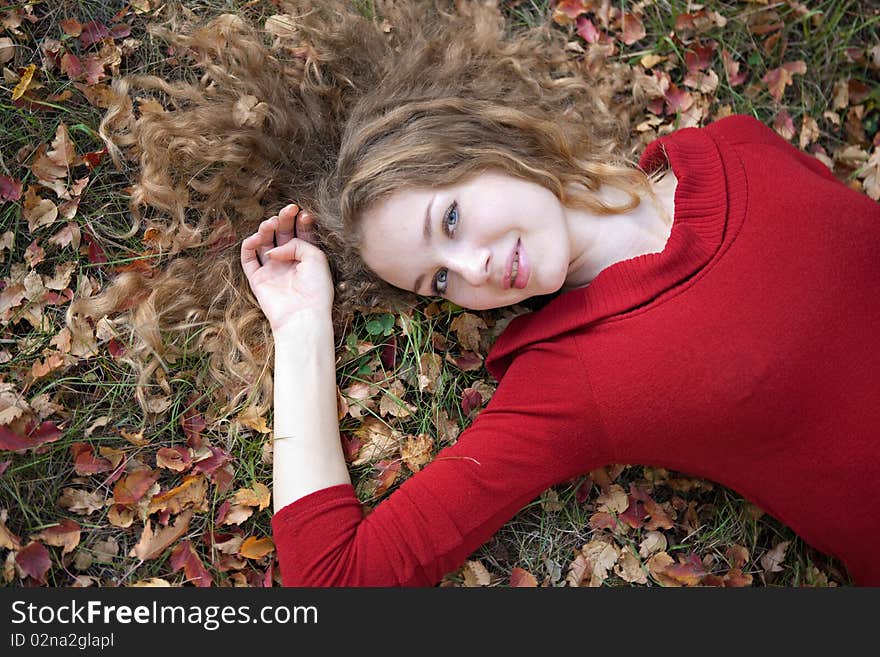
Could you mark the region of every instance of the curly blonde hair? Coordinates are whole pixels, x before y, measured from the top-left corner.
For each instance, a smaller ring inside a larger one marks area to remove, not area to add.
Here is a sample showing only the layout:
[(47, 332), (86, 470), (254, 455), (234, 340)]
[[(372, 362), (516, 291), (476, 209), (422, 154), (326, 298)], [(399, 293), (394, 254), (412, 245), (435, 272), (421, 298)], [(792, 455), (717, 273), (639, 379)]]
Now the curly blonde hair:
[[(260, 29), (229, 13), (204, 22), (176, 15), (149, 30), (188, 62), (174, 79), (135, 74), (113, 82), (114, 99), (99, 129), (118, 168), (134, 161), (137, 173), (131, 196), (132, 237), (146, 220), (144, 240), (157, 255), (170, 257), (166, 267), (120, 273), (100, 295), (72, 302), (67, 322), (123, 312), (117, 323), (130, 329), (127, 358), (145, 384), (157, 368), (175, 361), (198, 328), (195, 347), (210, 354), (205, 374), (225, 412), (248, 398), (261, 414), (272, 405), (272, 335), (239, 264), (240, 242), (291, 200), (313, 212), (319, 244), (328, 254), (336, 283), (335, 325), (341, 333), (355, 306), (412, 304), (415, 297), (381, 282), (360, 261), (358, 219), (371, 206), (399, 188), (451, 185), (490, 167), (548, 187), (565, 204), (612, 215), (633, 208), (650, 189), (647, 177), (634, 166), (629, 119), (639, 108), (638, 83), (609, 65), (600, 77), (590, 74), (589, 60), (565, 49), (571, 35), (551, 23), (512, 32), (495, 3), (432, 0), (376, 1), (373, 16), (342, 0), (281, 0), (284, 13), (270, 17)], [(628, 192), (629, 204), (609, 208), (594, 193), (605, 184)], [(138, 97), (136, 117), (131, 96), (136, 92), (152, 93), (156, 98)], [(147, 398), (139, 385), (138, 402), (147, 411)]]

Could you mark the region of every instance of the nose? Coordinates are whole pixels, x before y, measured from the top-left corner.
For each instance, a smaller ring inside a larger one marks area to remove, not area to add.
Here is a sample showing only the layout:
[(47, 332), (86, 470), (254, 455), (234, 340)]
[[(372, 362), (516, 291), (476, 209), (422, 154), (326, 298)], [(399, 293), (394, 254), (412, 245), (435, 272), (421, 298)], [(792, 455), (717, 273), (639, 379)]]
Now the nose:
[(485, 284), (490, 278), (491, 251), (487, 248), (472, 248), (465, 250), (463, 249), (450, 255), (449, 268), (458, 274), (469, 284), (473, 286), (479, 286)]

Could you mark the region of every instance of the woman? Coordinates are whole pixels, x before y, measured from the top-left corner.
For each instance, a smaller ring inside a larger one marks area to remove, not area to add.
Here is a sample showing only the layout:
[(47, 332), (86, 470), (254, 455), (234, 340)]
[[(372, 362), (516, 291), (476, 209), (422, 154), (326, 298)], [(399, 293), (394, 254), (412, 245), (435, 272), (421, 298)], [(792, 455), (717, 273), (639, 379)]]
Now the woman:
[[(274, 536), (285, 585), (433, 585), (546, 487), (609, 463), (640, 463), (687, 472), (731, 487), (785, 523), (815, 547), (842, 560), (858, 584), (880, 584), (880, 567), (872, 552), (880, 534), (873, 512), (880, 475), (880, 352), (871, 342), (880, 327), (880, 208), (753, 119), (733, 116), (700, 129), (683, 129), (649, 144), (634, 167), (625, 155), (626, 121), (614, 115), (546, 29), (517, 37), (503, 34), (496, 11), (476, 4), (468, 16), (383, 4), (390, 31), (335, 5), (325, 14), (300, 13), (272, 32), (300, 59), (282, 66), (257, 49), (241, 25), (229, 21), (214, 52), (206, 34), (177, 39), (202, 54), (215, 84), (201, 95), (155, 81), (140, 81), (184, 100), (177, 112), (141, 118), (133, 140), (149, 153), (140, 165), (160, 179), (159, 191), (142, 181), (139, 200), (178, 216), (196, 206), (204, 216), (231, 205), (245, 218), (250, 210), (240, 177), (254, 181), (252, 194), (269, 206), (298, 199), (264, 222), (240, 244), (240, 267), (271, 331), (274, 362)], [(365, 517), (352, 488), (339, 442), (334, 375), (334, 308), (354, 294), (377, 285), (422, 295), (439, 295), (470, 309), (496, 308), (534, 298), (551, 299), (542, 309), (513, 320), (491, 349), (486, 366), (500, 383), (492, 399), (467, 431)], [(258, 69), (256, 59), (299, 84), (291, 90), (230, 73)], [(222, 133), (222, 156), (197, 139)]]

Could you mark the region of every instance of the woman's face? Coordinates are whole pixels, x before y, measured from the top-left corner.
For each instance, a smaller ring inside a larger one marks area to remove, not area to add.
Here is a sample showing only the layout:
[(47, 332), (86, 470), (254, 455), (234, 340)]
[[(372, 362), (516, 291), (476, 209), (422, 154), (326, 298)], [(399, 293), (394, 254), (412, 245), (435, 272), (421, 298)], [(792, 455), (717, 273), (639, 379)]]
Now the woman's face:
[(362, 219), (361, 256), (368, 268), (391, 285), (427, 296), (441, 296), (465, 308), (480, 310), (511, 305), (533, 296), (556, 292), (562, 287), (568, 272), (571, 250), (565, 210), (553, 193), (540, 185), (493, 170), (483, 172), (451, 187), (406, 189), (394, 193), (365, 213)]

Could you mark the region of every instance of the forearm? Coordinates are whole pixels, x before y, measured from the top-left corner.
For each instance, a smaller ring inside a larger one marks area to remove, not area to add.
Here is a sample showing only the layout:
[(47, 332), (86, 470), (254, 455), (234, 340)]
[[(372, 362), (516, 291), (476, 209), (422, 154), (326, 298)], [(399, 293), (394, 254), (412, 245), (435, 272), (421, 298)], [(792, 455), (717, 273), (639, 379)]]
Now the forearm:
[(276, 512), (288, 504), (308, 494), (327, 487), (351, 482), (340, 443), (337, 413), (333, 332), (330, 317), (303, 316), (275, 335), (273, 483), (274, 508)]

